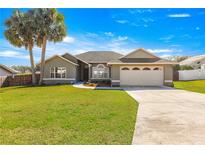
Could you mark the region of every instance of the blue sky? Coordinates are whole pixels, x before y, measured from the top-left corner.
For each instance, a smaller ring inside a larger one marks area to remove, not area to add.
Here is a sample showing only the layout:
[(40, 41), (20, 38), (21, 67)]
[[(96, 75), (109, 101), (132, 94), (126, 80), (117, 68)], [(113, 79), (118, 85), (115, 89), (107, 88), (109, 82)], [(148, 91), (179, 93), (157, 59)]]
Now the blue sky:
[[(48, 42), (46, 56), (48, 57), (57, 54), (61, 54), (68, 52), (72, 54), (76, 54), (91, 50), (108, 51), (116, 51), (125, 54), (137, 48), (144, 48), (159, 56), (164, 57), (172, 55), (194, 55), (205, 54), (205, 47), (204, 43), (205, 39), (205, 9), (58, 9), (58, 11), (64, 14), (68, 35), (63, 42), (54, 44), (55, 43)], [(13, 9), (0, 9), (0, 63), (8, 65), (29, 65), (28, 51), (23, 48), (18, 48), (14, 47), (4, 38), (3, 33), (5, 29), (4, 24), (5, 19), (11, 16)], [(41, 49), (36, 47), (33, 49), (35, 57), (35, 63), (39, 62)], [(25, 11), (28, 9), (21, 9), (20, 10)]]

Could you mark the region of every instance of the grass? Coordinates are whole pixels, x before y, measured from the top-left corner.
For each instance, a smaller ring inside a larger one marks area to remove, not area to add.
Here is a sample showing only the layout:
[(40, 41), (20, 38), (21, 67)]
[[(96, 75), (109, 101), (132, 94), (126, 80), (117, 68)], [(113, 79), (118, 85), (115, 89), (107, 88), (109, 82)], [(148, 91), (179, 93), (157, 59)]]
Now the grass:
[(0, 144), (131, 144), (135, 123), (138, 104), (129, 96), (124, 91), (110, 90), (97, 90), (79, 89), (66, 85), (59, 86), (37, 87), (18, 87), (0, 88)]
[(174, 87), (178, 89), (181, 89), (195, 92), (204, 93), (205, 93), (205, 80), (198, 80), (194, 81), (180, 81), (174, 82)]

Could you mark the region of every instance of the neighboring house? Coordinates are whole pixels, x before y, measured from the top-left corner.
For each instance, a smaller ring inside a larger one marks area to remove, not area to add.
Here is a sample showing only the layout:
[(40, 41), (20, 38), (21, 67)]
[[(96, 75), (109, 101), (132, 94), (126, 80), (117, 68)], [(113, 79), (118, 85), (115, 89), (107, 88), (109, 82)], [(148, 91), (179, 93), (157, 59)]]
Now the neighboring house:
[(44, 83), (48, 84), (67, 83), (74, 83), (78, 81), (87, 81), (91, 82), (102, 81), (110, 81), (112, 86), (156, 86), (165, 85), (172, 86), (173, 82), (173, 65), (178, 63), (162, 59), (143, 49), (138, 49), (134, 51), (124, 56), (124, 55), (115, 52), (109, 51), (91, 51), (80, 54), (74, 56), (67, 53), (60, 56), (56, 55), (46, 60), (45, 65), (44, 79)]
[(191, 57), (185, 60), (180, 62), (180, 66), (190, 66), (194, 69), (199, 69), (203, 68), (203, 66), (205, 63), (205, 55), (201, 55), (197, 56)]
[(13, 75), (17, 73), (18, 72), (4, 65), (0, 64), (0, 76), (6, 76)]

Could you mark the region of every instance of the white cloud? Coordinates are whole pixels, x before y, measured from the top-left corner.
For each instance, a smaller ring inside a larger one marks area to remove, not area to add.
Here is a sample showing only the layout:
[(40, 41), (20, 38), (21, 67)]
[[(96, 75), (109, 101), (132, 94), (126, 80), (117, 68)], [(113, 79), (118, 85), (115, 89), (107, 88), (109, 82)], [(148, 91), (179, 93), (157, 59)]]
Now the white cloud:
[(169, 54), (164, 54), (159, 57), (163, 58), (167, 58), (173, 56)]
[(128, 20), (114, 20), (118, 23), (123, 24), (128, 23)]
[(118, 36), (118, 40), (120, 41), (124, 41), (128, 39), (128, 37), (126, 36)]
[(150, 18), (142, 18), (142, 21), (146, 23), (152, 22), (156, 21), (154, 19)]
[(161, 36), (160, 40), (168, 41), (174, 38), (174, 35), (168, 35), (170, 36), (162, 37)]
[(88, 37), (94, 38), (98, 37), (98, 34), (89, 32), (85, 35)]
[(189, 34), (184, 34), (180, 36), (181, 38), (186, 39), (191, 39), (193, 37)]
[(115, 35), (111, 32), (105, 32), (104, 34), (107, 36), (112, 37)]
[(153, 53), (167, 53), (174, 52), (174, 50), (172, 49), (146, 49), (149, 51)]
[(127, 11), (131, 14), (138, 14), (147, 13), (151, 13), (154, 12), (150, 9), (130, 9)]
[(145, 28), (149, 26), (146, 24), (143, 25)]
[(196, 27), (196, 30), (200, 30), (200, 28), (198, 27)]
[(66, 36), (63, 41), (63, 42), (68, 43), (72, 43), (76, 40), (72, 37)]
[[(112, 33), (108, 32), (102, 32), (96, 35), (92, 33), (87, 33), (87, 32), (80, 34), (72, 36), (74, 39), (75, 37), (75, 42), (73, 43), (59, 42), (56, 43), (48, 42), (46, 50), (46, 58), (48, 58), (56, 54), (60, 55), (65, 53), (69, 53), (73, 55), (78, 54), (84, 52), (96, 50), (94, 51), (114, 51), (126, 54), (139, 46), (141, 46), (135, 41), (131, 39), (133, 38), (128, 38), (128, 36), (122, 35), (117, 35)], [(0, 51), (0, 57), (12, 57), (16, 59), (23, 59), (22, 64), (25, 63), (30, 64), (29, 59), (29, 53), (23, 48), (16, 48), (7, 43), (7, 45), (6, 46), (2, 45), (4, 49)], [(39, 62), (41, 54), (41, 48), (34, 47), (33, 52), (35, 56), (35, 63)], [(105, 37), (106, 34), (111, 36), (112, 34), (115, 36), (111, 37)], [(4, 44), (6, 44), (6, 40)], [(21, 64), (21, 62), (17, 63)]]
[(136, 23), (132, 22), (130, 25), (135, 27), (139, 27), (140, 25)]
[(182, 45), (178, 44), (173, 44), (170, 46), (175, 47), (180, 47)]
[(29, 59), (29, 56), (27, 55), (25, 55), (20, 52), (8, 50), (4, 50), (6, 51), (1, 51), (0, 53), (0, 57), (11, 58), (25, 59)]
[(191, 17), (191, 15), (186, 13), (181, 13), (183, 14), (169, 14), (168, 17), (173, 18), (180, 18)]

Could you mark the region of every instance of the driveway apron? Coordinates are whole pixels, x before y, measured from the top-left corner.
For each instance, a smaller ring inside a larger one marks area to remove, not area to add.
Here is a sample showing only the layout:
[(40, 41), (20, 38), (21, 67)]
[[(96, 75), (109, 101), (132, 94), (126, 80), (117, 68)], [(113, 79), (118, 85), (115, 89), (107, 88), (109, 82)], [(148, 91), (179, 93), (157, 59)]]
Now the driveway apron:
[(125, 88), (124, 90), (131, 96), (139, 102), (139, 105), (136, 124), (133, 139), (133, 144), (205, 144), (205, 94), (196, 93), (183, 90), (177, 90), (172, 88), (164, 87), (141, 87), (137, 88)]

